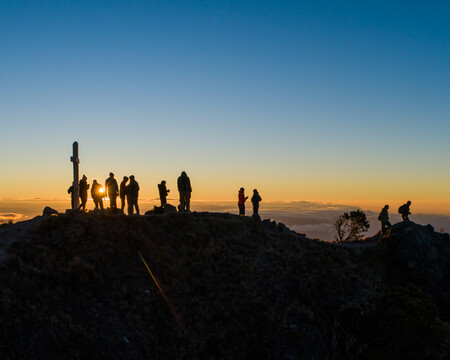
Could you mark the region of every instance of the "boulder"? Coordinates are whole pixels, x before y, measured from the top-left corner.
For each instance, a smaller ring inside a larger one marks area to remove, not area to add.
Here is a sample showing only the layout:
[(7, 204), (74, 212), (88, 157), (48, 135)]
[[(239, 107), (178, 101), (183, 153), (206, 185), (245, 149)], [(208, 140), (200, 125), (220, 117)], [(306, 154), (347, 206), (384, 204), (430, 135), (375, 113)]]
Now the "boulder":
[(41, 216), (55, 216), (59, 215), (59, 212), (56, 210), (52, 208), (47, 206), (48, 207), (45, 207), (43, 211), (43, 215)]
[(259, 222), (261, 222), (261, 216), (260, 218), (259, 214), (253, 214), (252, 217), (253, 219)]
[(290, 231), (290, 229), (284, 224), (280, 222), (279, 222), (277, 226), (278, 231), (282, 232), (283, 233), (289, 233)]
[(274, 221), (269, 220), (271, 219), (264, 219), (262, 222), (263, 226), (264, 226), (273, 230), (276, 230), (277, 228), (277, 223)]
[(417, 286), (430, 295), (439, 307), (446, 318), (450, 318), (450, 243), (449, 234), (442, 234), (435, 232), (433, 227), (430, 225), (423, 226), (410, 221), (405, 221), (393, 225), (386, 233), (381, 240), (380, 244), (384, 251), (386, 272), (389, 281), (405, 285), (411, 283)]
[(174, 206), (170, 204), (166, 203), (166, 205), (165, 203), (163, 207), (164, 209), (164, 213), (167, 214), (175, 213), (177, 212), (177, 208)]

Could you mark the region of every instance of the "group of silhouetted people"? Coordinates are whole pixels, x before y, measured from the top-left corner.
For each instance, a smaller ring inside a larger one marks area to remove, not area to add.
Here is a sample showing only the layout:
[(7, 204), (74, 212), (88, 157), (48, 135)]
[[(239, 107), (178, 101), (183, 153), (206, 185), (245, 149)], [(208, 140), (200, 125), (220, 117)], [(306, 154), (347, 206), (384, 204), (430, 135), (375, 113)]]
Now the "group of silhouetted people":
[[(93, 179), (91, 190), (91, 194), (96, 210), (100, 210), (104, 209), (103, 198), (108, 196), (111, 209), (117, 209), (117, 197), (121, 198), (121, 211), (124, 212), (126, 202), (127, 204), (128, 215), (132, 215), (136, 210), (136, 214), (140, 214), (138, 205), (139, 185), (135, 179), (134, 174), (129, 177), (125, 176), (119, 186), (112, 172), (111, 172), (105, 182), (104, 188), (96, 179)], [(180, 197), (180, 203), (178, 207), (178, 211), (183, 212), (190, 212), (190, 201), (192, 189), (190, 180), (185, 171), (183, 171), (177, 180), (177, 184)], [(88, 198), (88, 191), (91, 185), (87, 183), (87, 178), (84, 174), (79, 182), (79, 195), (81, 203), (77, 210), (85, 211)], [(167, 195), (171, 191), (167, 189), (165, 179), (158, 186), (161, 204), (163, 208), (167, 202)], [(72, 197), (72, 208), (74, 208), (74, 202), (73, 185), (67, 190)]]
[[(120, 197), (121, 201), (121, 211), (123, 212), (125, 208), (125, 204), (128, 203), (128, 214), (130, 215), (134, 213), (134, 209), (139, 216), (138, 196), (139, 192), (139, 185), (136, 181), (134, 175), (129, 176), (131, 177), (124, 176), (119, 188), (119, 186), (116, 179), (114, 177), (114, 173), (110, 172), (108, 177), (105, 182), (105, 188), (95, 179), (93, 179), (91, 190), (91, 194), (96, 210), (100, 210), (104, 209), (103, 200), (104, 197), (108, 196), (111, 209), (117, 209), (117, 197)], [(79, 195), (81, 203), (77, 210), (85, 211), (88, 198), (88, 191), (90, 187), (90, 184), (88, 184), (86, 175), (83, 175), (81, 180), (79, 182)], [(68, 193), (72, 194), (72, 206), (74, 205), (73, 192), (73, 185), (68, 189)], [(130, 180), (129, 184), (126, 183)]]
[[(110, 172), (104, 187), (95, 179), (93, 179), (91, 190), (91, 196), (95, 206), (95, 210), (104, 210), (103, 199), (108, 196), (111, 209), (117, 209), (117, 197), (121, 198), (121, 210), (123, 213), (127, 202), (128, 206), (128, 214), (131, 215), (135, 212), (139, 215), (138, 197), (140, 188), (133, 175), (129, 177), (124, 176), (119, 186), (114, 176), (114, 173)], [(177, 186), (179, 194), (179, 199), (178, 212), (190, 212), (190, 203), (192, 188), (190, 179), (183, 170), (177, 180)], [(86, 205), (88, 198), (89, 185), (85, 174), (79, 182), (79, 196), (81, 200), (78, 210), (86, 211)], [(162, 180), (158, 187), (159, 195), (162, 209), (167, 205), (167, 197), (170, 191), (166, 185), (166, 181)], [(238, 195), (238, 199), (239, 215), (245, 216), (245, 201), (249, 198), (244, 195), (244, 188), (240, 188)], [(251, 200), (253, 207), (253, 216), (258, 215), (259, 203), (263, 200), (255, 188)], [(72, 208), (74, 208), (74, 202), (73, 185), (69, 188), (68, 193), (72, 195)], [(126, 183), (130, 180), (129, 184)]]
[[(381, 223), (381, 230), (382, 236), (385, 232), (385, 231), (391, 227), (391, 223), (389, 221), (389, 217), (388, 213), (389, 205), (385, 205), (382, 209), (378, 217), (378, 219)], [(402, 217), (403, 222), (404, 221), (409, 221), (409, 215), (411, 214), (410, 209), (411, 201), (406, 201), (408, 202), (404, 204), (399, 207), (398, 212)]]
[[(245, 188), (241, 187), (238, 193), (238, 201), (239, 215), (241, 216), (245, 216), (245, 202), (248, 198), (249, 197), (244, 195)], [(259, 205), (259, 203), (263, 200), (256, 189), (253, 190), (253, 195), (251, 199), (251, 200), (253, 207), (253, 215), (258, 215)]]

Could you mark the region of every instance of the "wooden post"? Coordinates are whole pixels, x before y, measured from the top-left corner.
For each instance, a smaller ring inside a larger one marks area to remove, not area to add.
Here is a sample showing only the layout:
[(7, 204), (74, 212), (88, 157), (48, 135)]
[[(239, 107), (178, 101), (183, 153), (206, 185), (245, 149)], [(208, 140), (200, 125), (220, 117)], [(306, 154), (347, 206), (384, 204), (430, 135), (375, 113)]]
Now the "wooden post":
[(73, 210), (77, 210), (79, 206), (79, 167), (78, 146), (78, 142), (75, 141), (73, 144), (73, 155), (70, 159), (71, 162), (73, 162), (73, 176), (74, 174), (73, 183), (73, 195), (74, 199), (73, 204)]

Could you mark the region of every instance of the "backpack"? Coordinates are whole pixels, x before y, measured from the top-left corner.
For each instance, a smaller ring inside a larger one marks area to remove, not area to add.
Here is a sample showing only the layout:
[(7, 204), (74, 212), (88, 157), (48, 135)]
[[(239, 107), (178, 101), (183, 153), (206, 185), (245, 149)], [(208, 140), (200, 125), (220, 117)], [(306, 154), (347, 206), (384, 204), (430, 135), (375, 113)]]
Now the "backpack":
[(405, 210), (405, 205), (403, 205), (399, 207), (398, 212), (400, 214), (402, 214)]

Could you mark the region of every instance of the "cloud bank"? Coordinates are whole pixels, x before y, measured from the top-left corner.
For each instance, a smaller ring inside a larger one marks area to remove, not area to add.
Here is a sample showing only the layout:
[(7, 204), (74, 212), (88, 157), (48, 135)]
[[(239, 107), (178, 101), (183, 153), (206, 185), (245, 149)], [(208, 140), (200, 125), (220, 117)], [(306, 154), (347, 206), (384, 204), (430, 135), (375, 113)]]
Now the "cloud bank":
[[(329, 241), (334, 240), (335, 231), (333, 226), (335, 219), (343, 213), (357, 209), (357, 207), (341, 204), (300, 201), (290, 202), (264, 202), (260, 203), (260, 214), (262, 219), (270, 219), (283, 223), (296, 232), (303, 233), (309, 237)], [(61, 212), (65, 211), (70, 205), (70, 199), (60, 201), (39, 199), (32, 201), (0, 201), (0, 223), (11, 221), (15, 222), (25, 220), (41, 214), (44, 207), (49, 206)], [(438, 231), (450, 232), (450, 216), (430, 214), (415, 214), (413, 209), (410, 218), (414, 222), (425, 225), (430, 224)], [(210, 202), (206, 201), (192, 201), (192, 211), (199, 211), (220, 212), (238, 214), (237, 201)], [(366, 214), (370, 223), (370, 228), (365, 236), (371, 236), (380, 230), (380, 224), (377, 218), (379, 213), (363, 209)], [(140, 206), (142, 213), (153, 208), (154, 205), (159, 205), (159, 200), (140, 200)], [(401, 221), (400, 215), (391, 209), (390, 218), (391, 224)], [(247, 202), (246, 207), (246, 215), (252, 215), (252, 204)], [(88, 209), (93, 209), (92, 201), (88, 201)], [(171, 199), (170, 204), (177, 205), (177, 200)]]

